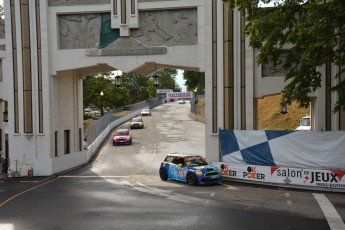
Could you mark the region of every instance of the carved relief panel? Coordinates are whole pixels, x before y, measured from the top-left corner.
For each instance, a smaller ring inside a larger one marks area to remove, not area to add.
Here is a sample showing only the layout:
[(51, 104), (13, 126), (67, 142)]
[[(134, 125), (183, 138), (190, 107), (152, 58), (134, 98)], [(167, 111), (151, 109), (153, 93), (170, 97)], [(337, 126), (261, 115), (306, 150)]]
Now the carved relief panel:
[[(139, 16), (140, 29), (131, 29), (131, 37), (121, 37), (122, 41), (128, 38), (131, 42), (140, 43), (143, 47), (168, 46), (174, 46), (197, 45), (197, 9), (183, 9), (179, 10), (145, 11), (140, 11)], [(63, 15), (58, 15), (59, 29), (59, 49), (87, 49), (91, 48), (106, 49), (116, 49), (116, 40), (120, 38), (119, 29), (111, 29), (111, 15), (107, 13), (101, 14), (85, 14)]]

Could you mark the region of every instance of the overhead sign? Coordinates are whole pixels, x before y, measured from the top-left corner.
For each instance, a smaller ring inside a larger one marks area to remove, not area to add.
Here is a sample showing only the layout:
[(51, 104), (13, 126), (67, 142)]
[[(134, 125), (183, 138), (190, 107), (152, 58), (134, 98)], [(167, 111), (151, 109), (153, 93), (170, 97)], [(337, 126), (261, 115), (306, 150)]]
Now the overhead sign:
[(161, 94), (170, 93), (174, 91), (171, 89), (157, 89), (157, 94)]
[(191, 98), (193, 97), (193, 93), (190, 91), (188, 92), (175, 92), (167, 93), (167, 98), (175, 99), (186, 98)]

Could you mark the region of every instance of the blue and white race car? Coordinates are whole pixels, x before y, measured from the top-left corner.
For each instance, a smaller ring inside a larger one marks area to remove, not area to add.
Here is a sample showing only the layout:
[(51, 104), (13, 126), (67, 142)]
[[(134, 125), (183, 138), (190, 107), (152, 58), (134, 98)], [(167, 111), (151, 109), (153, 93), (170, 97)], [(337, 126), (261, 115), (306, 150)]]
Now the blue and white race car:
[(170, 179), (179, 181), (186, 182), (190, 185), (202, 184), (219, 183), (222, 179), (222, 177), (218, 170), (217, 166), (208, 165), (207, 161), (200, 155), (171, 153), (166, 156), (165, 160), (161, 164), (159, 171), (160, 177), (163, 181)]

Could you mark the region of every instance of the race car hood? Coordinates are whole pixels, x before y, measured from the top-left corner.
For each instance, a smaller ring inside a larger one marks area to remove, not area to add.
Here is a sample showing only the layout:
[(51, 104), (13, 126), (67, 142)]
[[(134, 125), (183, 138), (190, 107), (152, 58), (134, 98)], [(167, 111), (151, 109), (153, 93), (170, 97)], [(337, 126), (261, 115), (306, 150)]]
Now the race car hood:
[(206, 165), (204, 166), (194, 166), (188, 167), (189, 169), (194, 171), (199, 170), (200, 170), (204, 173), (214, 171), (218, 171), (218, 168), (215, 166), (210, 165)]

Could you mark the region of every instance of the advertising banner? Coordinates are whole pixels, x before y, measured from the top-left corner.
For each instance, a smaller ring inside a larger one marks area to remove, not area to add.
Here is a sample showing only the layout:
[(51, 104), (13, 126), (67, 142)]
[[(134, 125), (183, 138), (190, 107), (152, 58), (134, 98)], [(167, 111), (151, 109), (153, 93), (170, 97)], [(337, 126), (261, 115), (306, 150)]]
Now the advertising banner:
[(190, 91), (188, 92), (177, 92), (167, 93), (167, 98), (176, 99), (187, 98), (191, 98), (193, 97), (193, 93)]
[(254, 182), (266, 183), (281, 184), (286, 186), (293, 185), (304, 187), (310, 187), (318, 189), (330, 190), (335, 191), (341, 192), (345, 192), (345, 170), (321, 170), (311, 169), (289, 168), (273, 166), (267, 166), (247, 165), (235, 164), (220, 162), (212, 162), (212, 166), (213, 165), (218, 167), (223, 177)]

